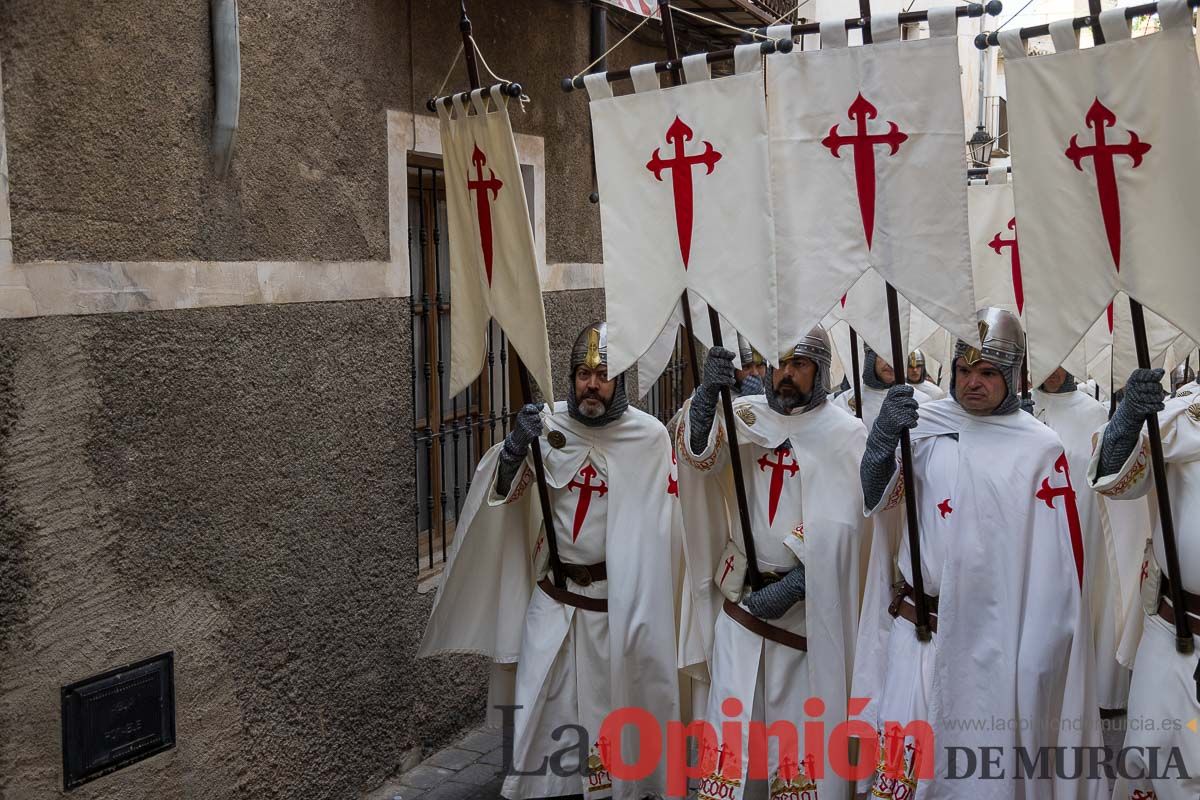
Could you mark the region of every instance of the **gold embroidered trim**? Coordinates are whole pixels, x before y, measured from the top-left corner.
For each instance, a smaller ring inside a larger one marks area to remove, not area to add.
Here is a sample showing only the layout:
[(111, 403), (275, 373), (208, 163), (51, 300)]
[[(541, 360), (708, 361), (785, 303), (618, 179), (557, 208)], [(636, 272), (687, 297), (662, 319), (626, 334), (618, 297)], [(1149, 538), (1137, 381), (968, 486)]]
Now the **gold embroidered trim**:
[(897, 467), (897, 477), (894, 488), (888, 498), (883, 510), (889, 510), (895, 508), (904, 496), (904, 490), (905, 486), (904, 475), (902, 466), (898, 462)]
[(533, 480), (533, 470), (526, 464), (524, 464), (521, 477), (515, 489), (506, 503), (513, 503), (520, 500)]
[(700, 471), (708, 471), (712, 469), (718, 458), (724, 443), (724, 431), (722, 426), (718, 425), (715, 444), (710, 455), (702, 459), (697, 458), (692, 455), (687, 441), (686, 430), (688, 426), (681, 421), (677, 429), (676, 442), (676, 450), (683, 454), (684, 459), (694, 468)]
[(1099, 491), (1102, 495), (1113, 497), (1123, 494), (1133, 485), (1139, 481), (1146, 473), (1148, 455), (1146, 442), (1143, 444), (1135, 462), (1126, 475), (1110, 487)]

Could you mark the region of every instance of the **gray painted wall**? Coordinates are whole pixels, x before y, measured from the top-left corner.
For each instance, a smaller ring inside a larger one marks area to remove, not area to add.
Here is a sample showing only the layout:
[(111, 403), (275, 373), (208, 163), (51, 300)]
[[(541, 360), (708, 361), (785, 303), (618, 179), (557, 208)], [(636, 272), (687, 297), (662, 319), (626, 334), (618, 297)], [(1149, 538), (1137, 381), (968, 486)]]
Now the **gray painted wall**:
[[(72, 792), (83, 800), (353, 798), (483, 718), (485, 665), (473, 659), (413, 661), (432, 599), (416, 587), (409, 304), (403, 299), (0, 321), (0, 799), (35, 800), (61, 795), (59, 686), (170, 649), (176, 653), (178, 748)], [(418, 109), (441, 81), (458, 45), (455, 4), (438, 0), (241, 0), (243, 95), (237, 154), (228, 180), (213, 180), (208, 166), (212, 97), (207, 3), (194, 0), (11, 0), (0, 5), (0, 38), (16, 260), (356, 260), (388, 257), (385, 111)], [(471, 2), (480, 45), (500, 74), (523, 81), (535, 101), (513, 126), (546, 139), (547, 256), (550, 262), (599, 262), (599, 213), (586, 199), (591, 183), (585, 100), (559, 92), (558, 80), (587, 62), (587, 8), (564, 0)], [(604, 314), (601, 290), (547, 294), (552, 349), (560, 381), (566, 379), (567, 347), (583, 324)], [(634, 45), (613, 66), (653, 56)]]
[[(383, 300), (34, 319), (0, 323), (0, 732), (0, 797), (11, 800), (55, 797), (61, 787), (58, 686), (170, 649), (176, 653), (178, 748), (81, 788), (71, 796), (92, 799), (353, 797), (379, 783), (414, 753), (437, 746), (481, 719), (486, 697), (484, 666), (477, 658), (413, 660), (433, 596), (416, 594), (408, 302)], [(586, 320), (602, 313), (602, 293), (582, 290), (547, 295), (556, 363), (565, 365), (568, 343)]]

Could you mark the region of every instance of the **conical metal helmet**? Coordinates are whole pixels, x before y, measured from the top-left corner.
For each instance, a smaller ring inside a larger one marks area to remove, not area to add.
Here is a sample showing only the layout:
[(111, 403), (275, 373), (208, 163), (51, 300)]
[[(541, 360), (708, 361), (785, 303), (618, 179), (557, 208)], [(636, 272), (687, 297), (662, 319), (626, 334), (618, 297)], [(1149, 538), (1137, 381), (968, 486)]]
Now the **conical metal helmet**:
[(805, 335), (791, 348), (782, 352), (779, 357), (781, 364), (791, 359), (799, 357), (809, 358), (818, 366), (822, 383), (827, 392), (830, 388), (832, 349), (828, 334), (822, 326), (817, 325)]
[(910, 355), (907, 364), (908, 368), (924, 368), (926, 365), (926, 358), (923, 352), (919, 349), (914, 349)]
[(576, 339), (571, 351), (570, 368), (572, 375), (581, 364), (593, 370), (603, 365), (608, 365), (607, 350), (607, 323), (603, 321), (597, 321), (586, 326)]
[(765, 360), (761, 354), (751, 345), (747, 339), (740, 334), (737, 335), (738, 343), (739, 357), (743, 369), (764, 364)]
[(1195, 374), (1185, 361), (1174, 368), (1171, 373), (1171, 383), (1172, 393), (1176, 392), (1179, 388), (1195, 379)]
[(1025, 339), (1019, 319), (1014, 313), (998, 308), (991, 307), (978, 310), (977, 314), (979, 337), (979, 344), (970, 344), (959, 339), (955, 348), (955, 356), (972, 365), (981, 360), (985, 360), (1002, 367), (1011, 367), (1021, 364), (1025, 351)]

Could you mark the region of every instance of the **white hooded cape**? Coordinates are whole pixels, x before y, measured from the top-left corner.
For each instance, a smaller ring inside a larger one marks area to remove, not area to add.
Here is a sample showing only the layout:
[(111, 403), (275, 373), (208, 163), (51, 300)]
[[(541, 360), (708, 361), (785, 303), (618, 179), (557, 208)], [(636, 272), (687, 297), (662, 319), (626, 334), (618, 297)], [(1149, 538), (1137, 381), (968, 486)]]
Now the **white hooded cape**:
[[(919, 425), (912, 433), (919, 521), (934, 526), (938, 504), (947, 493), (953, 498), (955, 529), (947, 538), (939, 601), (938, 628), (929, 715), (936, 741), (935, 780), (918, 782), (919, 799), (1012, 800), (1019, 797), (1053, 800), (1099, 797), (1101, 781), (1051, 779), (1023, 784), (1016, 779), (1017, 746), (1037, 757), (1037, 748), (1100, 746), (1098, 715), (1091, 673), (1092, 645), (1072, 539), (1061, 496), (1053, 510), (1035, 496), (1047, 476), (1054, 488), (1065, 482), (1053, 466), (1064, 452), (1058, 436), (1024, 412), (982, 417), (970, 415), (951, 398), (921, 405)], [(871, 699), (861, 717), (879, 729), (892, 720), (875, 719), (887, 670), (911, 668), (887, 663), (889, 636), (905, 634), (888, 612), (898, 543), (877, 535), (873, 541), (854, 675), (854, 696)], [(947, 780), (948, 747), (1001, 747), (1005, 778), (985, 780)], [(923, 478), (934, 437), (958, 434), (958, 464), (954, 486), (929, 486)], [(898, 468), (879, 505), (890, 507), (900, 494), (892, 491), (901, 474)], [(1018, 724), (986, 726), (992, 719), (1029, 721), (1027, 731)], [(975, 719), (986, 723), (983, 730), (964, 730)], [(1073, 481), (1077, 491), (1085, 490), (1082, 474)], [(1056, 720), (1072, 721), (1059, 731)]]
[[(592, 450), (607, 463), (609, 486), (606, 549), (612, 708), (637, 707), (648, 711), (663, 725), (680, 717), (676, 645), (676, 593), (682, 526), (679, 504), (670, 492), (673, 456), (666, 431), (656, 419), (631, 407), (617, 421), (594, 429), (573, 420), (560, 400), (551, 414), (543, 412), (544, 429), (564, 432), (567, 445), (556, 449), (540, 438), (548, 484), (558, 489), (568, 484)], [(536, 653), (520, 653), (524, 617), (537, 578), (532, 551), (541, 531), (541, 513), (536, 486), (530, 485), (519, 501), (507, 503), (493, 494), (500, 444), (487, 451), (478, 467), (460, 517), (441, 586), (418, 654), (419, 658), (444, 653), (470, 653), (486, 656), (498, 665), (525, 661), (525, 679), (535, 680), (550, 670), (559, 647), (548, 647)], [(613, 781), (613, 798), (632, 800), (665, 791), (665, 759), (661, 759), (656, 771), (639, 783)], [(511, 674), (494, 668), (490, 704), (512, 703)], [(560, 631), (544, 632), (543, 641), (563, 642), (570, 627), (571, 616), (564, 614)], [(626, 765), (636, 763), (637, 756), (628, 733), (621, 738)]]

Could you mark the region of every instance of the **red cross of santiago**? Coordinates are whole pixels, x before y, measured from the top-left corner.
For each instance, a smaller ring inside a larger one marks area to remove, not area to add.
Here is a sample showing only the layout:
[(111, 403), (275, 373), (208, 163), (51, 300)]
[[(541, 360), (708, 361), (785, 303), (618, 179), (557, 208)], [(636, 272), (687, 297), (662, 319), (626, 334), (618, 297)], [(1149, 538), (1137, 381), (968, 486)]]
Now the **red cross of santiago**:
[(685, 153), (686, 143), (694, 138), (694, 131), (677, 116), (666, 132), (665, 141), (674, 145), (674, 158), (663, 159), (660, 154), (661, 148), (656, 148), (646, 167), (652, 172), (657, 180), (662, 181), (662, 171), (671, 170), (674, 207), (677, 226), (677, 238), (685, 271), (689, 264), (693, 222), (694, 194), (692, 167), (699, 165), (706, 166), (706, 175), (712, 173), (722, 154), (714, 149), (710, 142), (703, 141), (704, 149), (702, 153), (689, 155)]
[[(798, 464), (791, 456), (791, 451), (785, 448), (775, 452), (776, 461), (771, 461), (768, 454), (762, 455), (757, 462), (761, 471), (771, 470), (771, 478), (769, 498), (769, 524), (773, 524), (781, 494), (785, 473), (790, 477), (794, 476), (799, 470)], [(785, 457), (791, 459), (790, 463), (784, 461)]]
[(848, 108), (848, 118), (856, 122), (856, 134), (847, 136), (838, 132), (839, 126), (835, 124), (821, 143), (829, 149), (834, 157), (840, 158), (840, 149), (844, 146), (852, 146), (858, 199), (868, 250), (872, 246), (876, 198), (875, 146), (886, 145), (890, 148), (889, 156), (895, 155), (908, 136), (900, 131), (896, 122), (888, 121), (889, 129), (886, 134), (869, 134), (867, 123), (878, 116), (878, 110), (860, 94)]
[(467, 181), (468, 192), (475, 191), (477, 218), (488, 286), (492, 284), (493, 251), (491, 207), (487, 193), (491, 192), (491, 200), (496, 199), (503, 184), (495, 175), (494, 171), (489, 168), (490, 178), (484, 179), (483, 170), (487, 163), (487, 157), (476, 143), (471, 157), (476, 171), (476, 177)]
[(1105, 129), (1115, 127), (1117, 116), (1099, 101), (1097, 96), (1085, 116), (1085, 123), (1094, 132), (1094, 145), (1081, 146), (1078, 142), (1078, 134), (1073, 135), (1065, 153), (1079, 171), (1083, 171), (1082, 162), (1084, 158), (1092, 158), (1101, 213), (1113, 262), (1118, 272), (1120, 268), (1121, 234), (1120, 201), (1114, 162), (1115, 156), (1122, 155), (1131, 158), (1133, 168), (1139, 167), (1145, 155), (1151, 148), (1150, 144), (1141, 141), (1136, 132), (1129, 130), (1130, 140), (1124, 144), (1109, 143), (1106, 139)]
[(1001, 232), (997, 232), (993, 238), (988, 244), (999, 256), (1005, 248), (1009, 249), (1011, 272), (1015, 298), (1018, 314), (1023, 313), (1023, 292), (1018, 239), (1016, 232), (1016, 220), (1014, 216), (1008, 223), (1007, 228), (1015, 233), (1011, 239), (1001, 239)]
[(1054, 471), (1064, 474), (1066, 485), (1059, 487), (1051, 487), (1050, 476), (1043, 479), (1041, 487), (1035, 494), (1036, 498), (1045, 502), (1048, 507), (1055, 509), (1055, 498), (1063, 497), (1079, 582), (1082, 586), (1083, 574), (1083, 561), (1084, 557), (1081, 525), (1076, 503), (1076, 495), (1071, 482), (1067, 458), (1065, 452), (1058, 457), (1053, 466)]
[(587, 514), (593, 494), (598, 494), (602, 497), (606, 495), (608, 490), (605, 482), (601, 481), (597, 484), (591, 483), (592, 479), (596, 477), (597, 473), (593, 465), (585, 464), (578, 474), (584, 481), (573, 480), (567, 485), (568, 491), (579, 489), (579, 497), (573, 523), (573, 532), (572, 541), (576, 540)]

